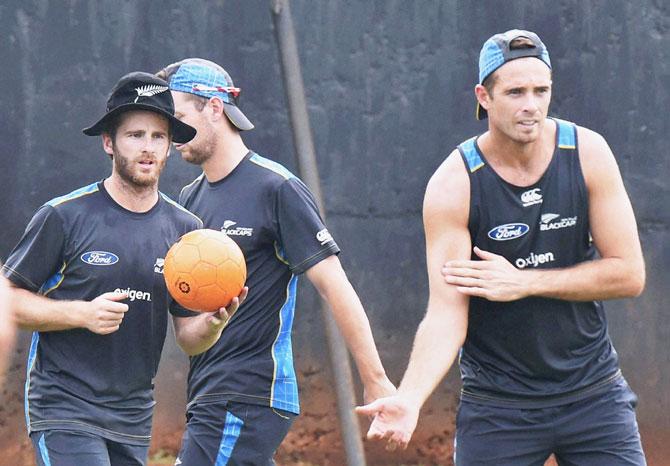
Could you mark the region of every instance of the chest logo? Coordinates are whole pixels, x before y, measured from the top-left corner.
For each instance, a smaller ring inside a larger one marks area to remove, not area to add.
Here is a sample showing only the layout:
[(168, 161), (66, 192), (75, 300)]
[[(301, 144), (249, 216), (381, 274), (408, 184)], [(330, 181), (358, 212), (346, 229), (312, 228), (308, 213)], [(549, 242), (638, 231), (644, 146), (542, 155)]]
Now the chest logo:
[(540, 265), (551, 262), (555, 261), (554, 253), (550, 252), (536, 254), (531, 252), (529, 256), (524, 258), (518, 258), (514, 261), (517, 268), (522, 269), (527, 267), (531, 267), (536, 268)]
[(163, 274), (164, 268), (164, 258), (157, 258), (155, 263), (154, 266), (154, 272), (156, 273)]
[(526, 191), (521, 194), (521, 201), (524, 207), (526, 207), (537, 204), (542, 204), (543, 200), (540, 188), (536, 188)]
[(495, 227), (488, 232), (488, 237), (496, 241), (505, 241), (514, 239), (519, 238), (525, 235), (529, 230), (529, 225), (522, 223), (510, 223), (508, 224), (500, 225)]
[(107, 266), (115, 264), (119, 261), (119, 257), (113, 253), (102, 251), (91, 251), (83, 254), (80, 257), (82, 261), (90, 265), (103, 266)]
[(577, 216), (560, 218), (559, 214), (548, 213), (541, 216), (540, 226), (540, 230), (543, 231), (553, 230), (571, 227), (575, 226), (577, 223)]
[(253, 233), (253, 228), (245, 227), (236, 227), (237, 222), (230, 220), (225, 220), (220, 230), (229, 236), (246, 236), (251, 237)]
[(120, 293), (126, 293), (128, 296), (128, 298), (131, 302), (137, 300), (141, 300), (151, 302), (151, 293), (139, 290), (135, 290), (129, 287), (125, 288), (116, 288), (113, 292)]

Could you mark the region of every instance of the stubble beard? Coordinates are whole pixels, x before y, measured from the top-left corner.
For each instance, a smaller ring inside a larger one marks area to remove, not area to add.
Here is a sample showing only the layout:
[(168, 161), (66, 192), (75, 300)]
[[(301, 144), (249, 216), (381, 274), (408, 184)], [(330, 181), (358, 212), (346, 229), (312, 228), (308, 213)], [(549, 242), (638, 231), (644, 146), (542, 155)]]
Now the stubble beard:
[(217, 146), (217, 140), (213, 133), (208, 133), (207, 135), (203, 134), (201, 135), (202, 141), (197, 141), (197, 145), (188, 144), (188, 150), (182, 153), (182, 158), (187, 162), (192, 164), (201, 166), (210, 159), (216, 150)]
[(161, 163), (156, 159), (154, 163), (157, 164), (157, 169), (155, 173), (145, 175), (134, 173), (131, 167), (133, 163), (126, 158), (120, 156), (118, 152), (114, 149), (114, 155), (113, 160), (116, 171), (123, 182), (136, 188), (142, 189), (157, 186), (160, 175), (166, 163), (166, 158)]
[(187, 162), (196, 165), (201, 165), (211, 158), (212, 152), (207, 146), (204, 150), (196, 149), (192, 148), (186, 153), (182, 153), (182, 158)]

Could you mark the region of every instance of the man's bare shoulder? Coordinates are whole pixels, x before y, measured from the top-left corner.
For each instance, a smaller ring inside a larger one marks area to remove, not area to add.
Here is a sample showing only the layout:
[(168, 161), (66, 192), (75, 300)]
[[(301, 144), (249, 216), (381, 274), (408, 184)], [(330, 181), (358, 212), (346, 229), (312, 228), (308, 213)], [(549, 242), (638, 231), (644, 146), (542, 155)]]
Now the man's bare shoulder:
[(424, 202), (424, 212), (428, 213), (432, 212), (437, 213), (457, 213), (461, 215), (467, 215), (469, 208), (470, 184), (465, 162), (456, 148), (442, 163), (437, 169), (429, 181), (427, 187)]
[(603, 136), (597, 132), (581, 126), (577, 126), (577, 138), (580, 162), (586, 185), (590, 186), (593, 182), (599, 178), (618, 174), (619, 170), (614, 156), (607, 142)]

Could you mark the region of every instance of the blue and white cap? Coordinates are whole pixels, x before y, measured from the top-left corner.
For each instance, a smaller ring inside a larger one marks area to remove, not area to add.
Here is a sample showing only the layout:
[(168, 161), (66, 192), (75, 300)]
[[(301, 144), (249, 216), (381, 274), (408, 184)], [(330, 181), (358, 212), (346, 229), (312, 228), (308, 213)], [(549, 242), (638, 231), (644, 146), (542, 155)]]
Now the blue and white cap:
[(233, 82), (230, 76), (222, 67), (211, 61), (199, 58), (189, 58), (169, 65), (164, 69), (170, 90), (189, 93), (208, 98), (216, 97), (220, 98), (224, 105), (224, 110), (229, 120), (240, 130), (252, 130), (254, 126), (238, 107), (238, 99), (241, 89), (234, 86)]
[[(484, 44), (480, 52), (479, 63), (479, 84), (483, 84), (484, 80), (504, 64), (518, 58), (531, 57), (535, 57), (541, 60), (551, 69), (551, 64), (547, 48), (536, 34), (525, 30), (514, 29), (506, 32), (497, 34), (488, 39)], [(511, 49), (510, 45), (514, 40), (520, 38), (524, 38), (529, 40), (533, 46), (525, 45)], [(487, 117), (487, 112), (477, 104), (476, 118), (481, 120)]]

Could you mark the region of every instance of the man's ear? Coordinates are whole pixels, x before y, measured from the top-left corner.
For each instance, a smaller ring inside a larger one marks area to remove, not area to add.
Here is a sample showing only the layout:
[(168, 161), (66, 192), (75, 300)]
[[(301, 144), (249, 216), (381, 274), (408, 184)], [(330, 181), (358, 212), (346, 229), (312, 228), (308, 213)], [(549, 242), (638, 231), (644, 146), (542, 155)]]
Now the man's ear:
[(102, 136), (102, 142), (103, 150), (111, 157), (113, 157), (114, 150), (113, 145), (113, 140), (111, 136), (107, 133), (103, 133)]
[(222, 100), (218, 97), (210, 97), (208, 104), (211, 108), (211, 113), (214, 121), (218, 121), (223, 117), (225, 117), (224, 104)]
[(488, 92), (488, 90), (482, 84), (477, 84), (474, 89), (476, 97), (481, 107), (488, 111), (492, 97)]

